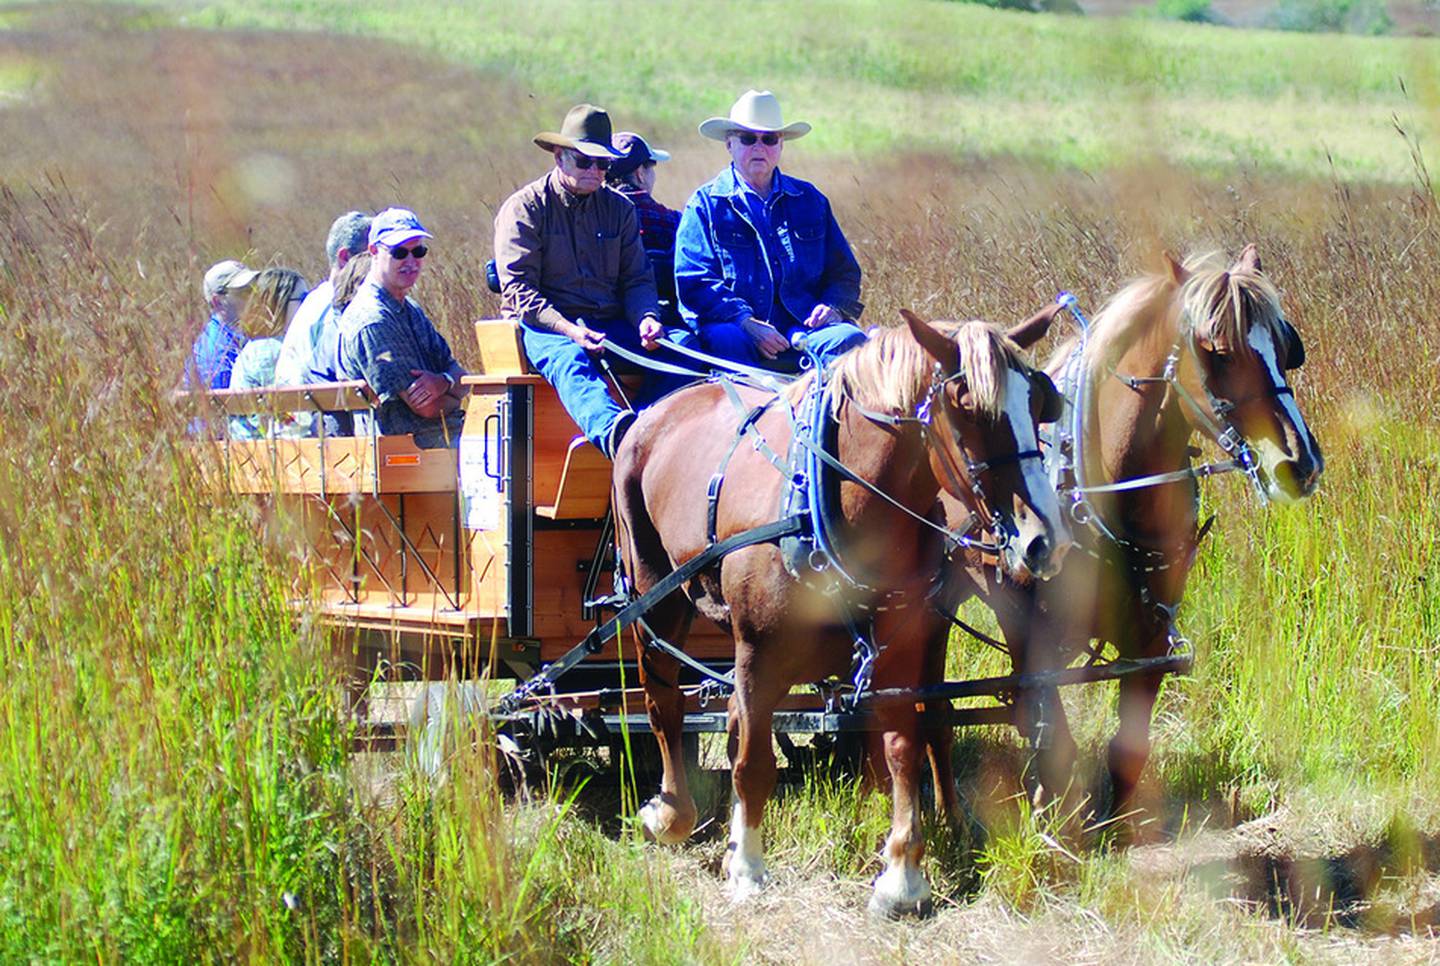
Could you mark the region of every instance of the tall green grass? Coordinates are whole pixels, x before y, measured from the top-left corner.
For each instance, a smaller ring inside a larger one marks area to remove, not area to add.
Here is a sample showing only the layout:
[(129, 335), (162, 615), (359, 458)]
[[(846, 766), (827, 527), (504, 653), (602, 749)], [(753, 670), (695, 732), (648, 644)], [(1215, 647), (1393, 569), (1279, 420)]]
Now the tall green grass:
[(266, 543), (259, 508), (216, 500), (190, 469), (180, 416), (169, 406), (171, 332), (184, 323), (161, 304), (187, 266), (161, 255), (143, 272), (102, 252), (81, 202), (60, 190), (23, 197), (0, 191), (0, 224), (14, 245), (0, 274), (0, 367), (5, 415), (0, 424), (0, 765), (0, 960), (168, 962), (243, 959), (258, 961), (664, 961), (724, 957), (725, 945), (708, 939), (692, 904), (674, 898), (669, 873), (633, 841), (616, 842), (572, 819), (563, 794), (523, 808), (507, 801), (497, 785), (489, 736), (465, 723), (444, 784), (355, 754), (338, 660), (312, 623), (295, 620), (297, 559)]

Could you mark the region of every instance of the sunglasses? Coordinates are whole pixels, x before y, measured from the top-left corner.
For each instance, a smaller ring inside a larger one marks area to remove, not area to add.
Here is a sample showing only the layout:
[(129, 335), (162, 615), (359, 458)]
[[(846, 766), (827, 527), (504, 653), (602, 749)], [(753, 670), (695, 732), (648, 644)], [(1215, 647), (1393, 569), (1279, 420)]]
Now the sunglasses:
[(428, 248), (423, 245), (416, 245), (408, 249), (402, 246), (393, 246), (388, 249), (392, 257), (397, 260), (404, 260), (413, 254), (416, 259), (424, 259), (428, 253)]
[(594, 158), (577, 153), (572, 155), (573, 164), (576, 168), (582, 170), (589, 170), (592, 166), (601, 171), (607, 171), (611, 165), (611, 160), (607, 158)]
[(767, 146), (774, 146), (782, 140), (781, 135), (772, 132), (759, 135), (752, 133), (738, 133), (735, 135), (743, 146), (752, 146), (756, 144), (757, 140), (762, 142)]

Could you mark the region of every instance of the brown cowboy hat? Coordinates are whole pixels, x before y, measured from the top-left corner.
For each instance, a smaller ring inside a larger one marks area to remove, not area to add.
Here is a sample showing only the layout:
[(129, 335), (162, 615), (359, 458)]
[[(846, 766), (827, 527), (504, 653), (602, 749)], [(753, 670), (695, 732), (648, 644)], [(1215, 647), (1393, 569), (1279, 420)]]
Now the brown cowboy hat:
[(536, 145), (547, 151), (557, 148), (569, 148), (591, 157), (605, 157), (616, 159), (623, 156), (612, 144), (612, 126), (608, 113), (602, 108), (589, 104), (581, 104), (572, 108), (567, 114), (559, 132), (541, 132), (532, 139)]

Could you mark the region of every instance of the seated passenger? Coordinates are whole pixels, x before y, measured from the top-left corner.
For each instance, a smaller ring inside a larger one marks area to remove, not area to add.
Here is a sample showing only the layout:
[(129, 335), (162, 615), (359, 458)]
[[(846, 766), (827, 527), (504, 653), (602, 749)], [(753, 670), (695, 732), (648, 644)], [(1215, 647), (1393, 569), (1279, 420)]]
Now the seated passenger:
[(656, 181), (656, 164), (670, 159), (669, 153), (649, 146), (640, 135), (630, 132), (620, 132), (614, 136), (614, 147), (623, 154), (621, 158), (612, 162), (606, 176), (607, 184), (630, 200), (636, 209), (641, 240), (651, 265), (664, 319), (668, 324), (679, 324), (679, 314), (675, 291), (674, 272), (675, 234), (681, 212), (669, 208), (655, 200), (652, 195)]
[(823, 365), (866, 339), (856, 324), (864, 305), (859, 301), (861, 270), (823, 194), (810, 183), (781, 174), (778, 165), (786, 141), (803, 137), (811, 128), (806, 122), (783, 123), (779, 102), (772, 93), (750, 90), (734, 104), (728, 117), (712, 117), (700, 125), (700, 134), (725, 143), (733, 162), (693, 195), (682, 214), (676, 241), (675, 274), (682, 315), (698, 332), (703, 346), (711, 353), (743, 364), (790, 370), (798, 369), (800, 344)]
[[(277, 336), (284, 332), (308, 294), (308, 283), (302, 275), (293, 269), (272, 267), (261, 271), (253, 285), (251, 294), (239, 320), (239, 328), (248, 341), (236, 356), (231, 377), (231, 387), (238, 389), (258, 389), (276, 384), (276, 366), (282, 351), (282, 342)], [(230, 418), (230, 435), (237, 439), (259, 439), (283, 430), (294, 421), (287, 413), (273, 419), (269, 416), (238, 416)]]
[[(368, 250), (362, 250), (360, 254), (351, 257), (333, 281), (332, 304), (325, 317), (303, 381), (308, 384), (332, 383), (344, 379), (338, 369), (339, 339), (339, 320), (368, 275), (373, 259)], [(326, 436), (351, 436), (354, 432), (354, 416), (350, 411), (324, 412), (324, 428)]]
[(203, 282), (203, 293), (211, 314), (195, 341), (183, 375), (182, 384), (185, 389), (220, 389), (229, 387), (234, 360), (247, 339), (235, 326), (245, 305), (245, 297), (258, 274), (237, 260), (225, 260), (214, 265), (206, 272)]
[(325, 242), (328, 276), (313, 288), (294, 315), (284, 334), (282, 351), (276, 370), (276, 385), (295, 386), (304, 383), (322, 333), (328, 325), (333, 329), (332, 306), (335, 281), (350, 259), (367, 250), (371, 217), (359, 211), (351, 211), (338, 217), (331, 225)]
[(376, 215), (370, 227), (368, 249), (373, 259), (368, 274), (339, 320), (338, 372), (342, 379), (365, 379), (379, 398), (378, 427), (371, 427), (368, 413), (356, 416), (356, 433), (413, 434), (418, 447), (457, 446), (464, 418), (462, 401), (465, 391), (459, 380), (466, 374), (453, 357), (448, 343), (409, 294), (420, 276), (428, 250), (424, 241), (433, 237), (409, 209), (389, 208)]
[[(559, 133), (546, 132), (536, 135), (533, 143), (553, 155), (554, 167), (544, 176), (518, 190), (503, 204), (496, 218), (495, 255), (502, 292), (501, 314), (520, 323), (524, 349), (532, 365), (555, 387), (562, 403), (587, 438), (610, 457), (635, 414), (621, 408), (609, 394), (598, 361), (608, 342), (630, 351), (655, 350), (661, 336), (687, 342), (689, 334), (667, 329), (661, 324), (653, 274), (641, 243), (635, 207), (603, 183), (605, 169), (620, 156), (611, 143), (612, 127), (606, 111), (584, 103), (570, 110)], [(644, 406), (687, 381), (681, 377), (639, 369), (645, 380), (635, 405)], [(666, 362), (683, 363), (660, 352), (656, 354)]]

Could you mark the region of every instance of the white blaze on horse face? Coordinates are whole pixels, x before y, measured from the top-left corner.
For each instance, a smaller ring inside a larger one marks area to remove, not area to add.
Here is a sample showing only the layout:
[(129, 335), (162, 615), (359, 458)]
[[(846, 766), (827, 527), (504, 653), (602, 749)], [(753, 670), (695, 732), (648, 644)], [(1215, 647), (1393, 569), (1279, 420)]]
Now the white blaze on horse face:
[[(1018, 534), (1006, 551), (1011, 569), (1020, 572), (1031, 569), (1024, 561), (1025, 551), (1036, 537), (1044, 537), (1049, 543), (1049, 551), (1045, 561), (1035, 576), (1046, 578), (1058, 571), (1059, 563), (1071, 542), (1058, 499), (1041, 459), (1027, 458), (1019, 461), (1018, 468), (1024, 482), (1026, 493), (1022, 495), (1030, 507), (1031, 513), (1028, 520), (1016, 520)], [(1036, 390), (1029, 375), (1012, 367), (1006, 370), (1005, 411), (1013, 436), (1016, 452), (1038, 451), (1040, 447), (1032, 407), (1032, 395)]]
[[(1248, 441), (1259, 457), (1261, 466), (1265, 472), (1265, 486), (1268, 497), (1279, 502), (1293, 502), (1296, 498), (1276, 483), (1275, 469), (1282, 463), (1307, 457), (1309, 462), (1317, 461), (1313, 438), (1292, 394), (1283, 392), (1274, 397), (1292, 426), (1300, 445), (1306, 448), (1306, 453), (1286, 454), (1280, 441), (1264, 435)], [(1279, 387), (1288, 385), (1279, 362), (1278, 350), (1268, 325), (1251, 325), (1246, 341), (1264, 364), (1272, 386)]]
[(753, 896), (762, 890), (768, 882), (769, 876), (763, 857), (763, 833), (759, 827), (751, 828), (746, 824), (744, 805), (738, 799), (733, 802), (727, 868), (727, 880), (732, 900), (742, 901)]

